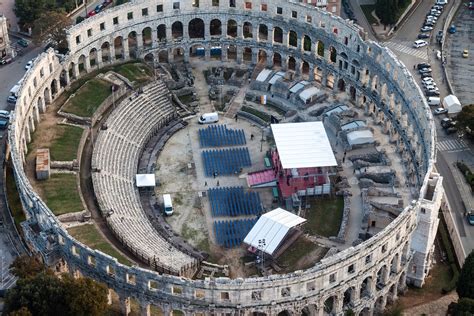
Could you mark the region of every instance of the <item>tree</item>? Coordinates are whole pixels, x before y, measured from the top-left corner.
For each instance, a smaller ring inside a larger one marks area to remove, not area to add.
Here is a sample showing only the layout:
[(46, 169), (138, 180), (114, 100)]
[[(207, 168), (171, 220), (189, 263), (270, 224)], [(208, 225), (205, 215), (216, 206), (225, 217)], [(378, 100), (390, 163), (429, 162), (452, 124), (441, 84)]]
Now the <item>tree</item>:
[(471, 252), (467, 257), (462, 268), (456, 290), (460, 298), (467, 298), (474, 299), (474, 252)]
[(49, 0), (15, 0), (15, 4), (14, 11), (16, 15), (19, 19), (19, 23), (23, 28), (27, 28), (32, 27), (34, 21), (40, 16), (41, 12), (44, 12), (48, 10), (48, 4)]
[(31, 312), (25, 307), (23, 307), (18, 310), (10, 312), (8, 315), (9, 316), (33, 316)]
[(464, 130), (472, 136), (473, 134), (474, 136), (474, 104), (464, 106), (459, 114), (458, 113), (457, 120), (457, 126), (459, 130)]
[(46, 42), (50, 42), (59, 49), (62, 50), (67, 49), (67, 34), (66, 30), (72, 23), (63, 10), (57, 10), (59, 11), (45, 12), (41, 13), (39, 17), (35, 21), (33, 27), (33, 41), (36, 43)]
[(460, 298), (457, 303), (454, 302), (449, 305), (448, 309), (448, 313), (449, 315), (462, 316), (464, 315), (469, 316), (474, 314), (474, 300), (469, 298)]
[(12, 274), (18, 277), (23, 279), (30, 278), (35, 276), (39, 273), (45, 270), (44, 266), (37, 257), (30, 257), (26, 255), (18, 257), (14, 260), (10, 266), (11, 271), (12, 269)]

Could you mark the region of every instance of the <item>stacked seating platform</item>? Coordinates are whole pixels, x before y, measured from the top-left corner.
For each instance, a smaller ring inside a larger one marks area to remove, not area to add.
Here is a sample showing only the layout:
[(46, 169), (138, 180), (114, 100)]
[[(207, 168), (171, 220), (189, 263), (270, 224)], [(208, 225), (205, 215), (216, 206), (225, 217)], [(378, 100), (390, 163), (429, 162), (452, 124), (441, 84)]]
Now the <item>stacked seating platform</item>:
[(211, 212), (213, 217), (224, 216), (257, 215), (261, 214), (263, 210), (260, 197), (258, 192), (244, 192), (243, 187), (224, 187), (222, 188), (212, 188), (208, 190), (208, 194), (211, 206)]
[(202, 152), (202, 157), (204, 165), (204, 171), (206, 176), (210, 177), (214, 175), (232, 175), (240, 173), (243, 167), (250, 167), (251, 165), (250, 155), (247, 147), (243, 148), (237, 148), (214, 150), (206, 150)]
[(205, 128), (199, 129), (199, 138), (201, 147), (210, 147), (233, 146), (239, 146), (246, 145), (246, 141), (245, 134), (243, 129), (228, 129), (226, 125), (212, 125)]
[(248, 219), (228, 221), (214, 221), (214, 227), (216, 238), (218, 244), (227, 248), (237, 247), (241, 244), (245, 237), (252, 228), (257, 221), (256, 217), (255, 219)]

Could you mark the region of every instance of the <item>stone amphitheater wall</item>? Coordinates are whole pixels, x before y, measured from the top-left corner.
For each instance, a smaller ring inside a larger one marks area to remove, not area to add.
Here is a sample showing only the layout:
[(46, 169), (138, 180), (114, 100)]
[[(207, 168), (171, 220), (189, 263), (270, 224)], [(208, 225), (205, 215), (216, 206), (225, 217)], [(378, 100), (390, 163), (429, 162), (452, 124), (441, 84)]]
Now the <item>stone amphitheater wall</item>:
[[(405, 288), (408, 274), (418, 286), (422, 284), (427, 269), (413, 269), (412, 258), (416, 258), (420, 265), (427, 268), (437, 223), (436, 218), (442, 193), (441, 178), (433, 170), (435, 150), (433, 118), (419, 88), (407, 70), (388, 49), (366, 39), (362, 30), (352, 23), (305, 5), (279, 0), (275, 1), (201, 0), (199, 8), (179, 1), (136, 0), (110, 9), (71, 28), (68, 32), (69, 55), (59, 57), (51, 49), (39, 56), (23, 79), (9, 132), (9, 142), (17, 185), (28, 219), (22, 225), (27, 243), (51, 264), (62, 262), (75, 274), (86, 275), (105, 283), (119, 295), (123, 312), (129, 311), (130, 297), (138, 300), (144, 314), (149, 314), (151, 304), (159, 306), (167, 316), (175, 308), (187, 314), (219, 314), (246, 315), (257, 312), (273, 315), (281, 312), (300, 313), (303, 309), (312, 315), (339, 314), (349, 308), (359, 314), (370, 314), (380, 311)], [(167, 59), (171, 62), (178, 57), (187, 62), (197, 44), (205, 49), (204, 59), (211, 59), (210, 48), (219, 45), (222, 49), (221, 60), (226, 61), (235, 48), (235, 62), (259, 63), (265, 51), (267, 67), (281, 60), (282, 68), (307, 77), (333, 89), (349, 93), (355, 106), (361, 107), (378, 122), (396, 145), (399, 152), (408, 165), (406, 176), (415, 190), (416, 199), (389, 225), (375, 237), (323, 260), (310, 269), (283, 275), (242, 279), (223, 278), (195, 280), (159, 274), (150, 270), (122, 265), (114, 258), (85, 246), (71, 237), (33, 189), (24, 171), (24, 161), (28, 143), (47, 105), (84, 74), (104, 66), (123, 62), (135, 58)], [(236, 37), (210, 35), (210, 22), (217, 19), (222, 22), (222, 34), (227, 34), (229, 20), (237, 23)], [(187, 25), (195, 18), (204, 22), (204, 37), (190, 39)], [(144, 28), (156, 29), (165, 24), (167, 40), (159, 39), (155, 31), (151, 32), (151, 42), (143, 41)], [(265, 25), (270, 33), (281, 33), (281, 38), (268, 35), (268, 40), (260, 40), (256, 25)], [(184, 27), (182, 36), (173, 39), (172, 24), (179, 21)], [(318, 54), (318, 41), (324, 44), (324, 57)], [(128, 40), (130, 32), (136, 32), (133, 40)], [(130, 50), (129, 43), (139, 43)], [(178, 2), (181, 9), (172, 9)], [(311, 40), (310, 50), (305, 41)]]

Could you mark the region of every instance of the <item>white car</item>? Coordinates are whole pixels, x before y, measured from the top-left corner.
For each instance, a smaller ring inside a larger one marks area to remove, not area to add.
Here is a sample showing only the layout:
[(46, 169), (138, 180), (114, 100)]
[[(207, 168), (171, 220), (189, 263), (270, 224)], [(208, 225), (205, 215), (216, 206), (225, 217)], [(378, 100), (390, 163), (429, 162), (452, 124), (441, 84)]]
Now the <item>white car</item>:
[(448, 112), (448, 110), (444, 108), (440, 107), (441, 108), (437, 108), (434, 112), (435, 115), (438, 115), (443, 114)]
[(430, 84), (435, 82), (433, 78), (429, 77), (425, 78), (423, 78), (422, 81), (422, 83), (426, 85), (426, 84)]
[(430, 86), (436, 87), (436, 83), (433, 81), (428, 81), (426, 82), (422, 82), (422, 83), (424, 86), (426, 88)]
[(420, 48), (428, 45), (428, 42), (427, 42), (423, 40), (416, 40), (413, 45), (414, 48)]
[(34, 62), (34, 59), (33, 59), (29, 61), (28, 62), (25, 66), (25, 70), (26, 70), (28, 71), (32, 66)]
[(428, 32), (434, 29), (432, 28), (434, 27), (428, 26), (424, 26), (419, 30), (422, 32)]

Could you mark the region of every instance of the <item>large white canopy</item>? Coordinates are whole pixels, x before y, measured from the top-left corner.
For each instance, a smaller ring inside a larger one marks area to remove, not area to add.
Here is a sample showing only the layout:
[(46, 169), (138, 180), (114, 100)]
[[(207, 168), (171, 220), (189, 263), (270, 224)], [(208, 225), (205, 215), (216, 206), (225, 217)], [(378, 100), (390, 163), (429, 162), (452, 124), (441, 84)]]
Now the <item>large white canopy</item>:
[(447, 95), (443, 100), (443, 104), (444, 108), (448, 110), (448, 114), (453, 114), (461, 112), (462, 108), (462, 106), (458, 98), (454, 95)]
[(323, 124), (322, 122), (303, 122), (299, 123), (271, 124), (271, 127), (283, 169), (336, 166), (337, 164)]
[(278, 247), (290, 229), (305, 222), (305, 219), (283, 209), (279, 208), (262, 215), (244, 239), (244, 243), (263, 251), (271, 256)]
[(154, 187), (155, 185), (155, 175), (153, 174), (136, 174), (136, 183), (137, 187)]

